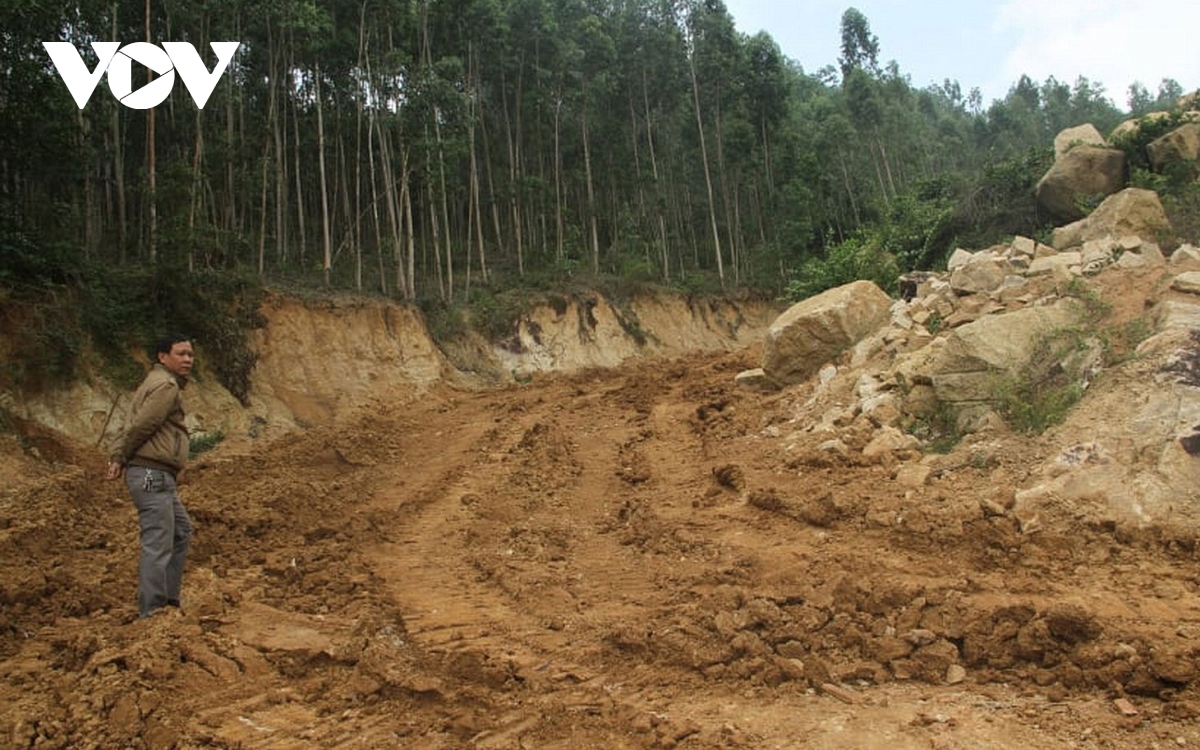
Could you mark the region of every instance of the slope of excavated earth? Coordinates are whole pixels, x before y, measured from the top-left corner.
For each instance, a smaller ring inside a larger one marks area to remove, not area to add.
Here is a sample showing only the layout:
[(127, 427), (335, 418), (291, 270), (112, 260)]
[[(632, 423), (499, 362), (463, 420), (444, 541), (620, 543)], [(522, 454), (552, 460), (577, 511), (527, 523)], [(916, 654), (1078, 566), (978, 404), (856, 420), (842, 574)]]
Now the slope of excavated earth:
[[(760, 364), (757, 345), (738, 351), (644, 360), (482, 390), (438, 384), (403, 402), (374, 401), (328, 425), (295, 430), (275, 439), (229, 440), (189, 469), (180, 484), (197, 529), (185, 582), (183, 613), (135, 618), (137, 524), (122, 485), (103, 482), (101, 452), (24, 423), (0, 442), (0, 746), (20, 748), (698, 748), (1200, 748), (1198, 669), (1200, 602), (1194, 536), (1144, 531), (1087, 517), (1024, 535), (1004, 504), (1070, 438), (990, 433), (985, 461), (970, 440), (942, 459), (928, 483), (905, 482), (895, 463), (812, 454), (789, 443), (788, 432), (838, 395), (808, 383), (769, 395), (736, 388), (734, 375)], [(1092, 387), (1099, 394), (1134, 375), (1115, 371)], [(1135, 315), (1144, 301), (1137, 289), (1127, 292)]]

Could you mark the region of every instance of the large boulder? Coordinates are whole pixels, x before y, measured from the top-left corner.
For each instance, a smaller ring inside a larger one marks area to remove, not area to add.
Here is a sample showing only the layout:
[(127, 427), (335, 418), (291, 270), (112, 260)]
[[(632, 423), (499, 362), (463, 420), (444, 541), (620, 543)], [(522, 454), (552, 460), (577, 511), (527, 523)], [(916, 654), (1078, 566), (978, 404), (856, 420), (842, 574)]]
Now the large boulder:
[(1147, 149), (1152, 168), (1159, 173), (1169, 172), (1180, 167), (1194, 170), (1200, 154), (1200, 123), (1188, 122), (1148, 144)]
[(778, 317), (769, 328), (764, 342), (763, 371), (773, 381), (783, 385), (801, 382), (812, 376), (826, 363), (836, 358), (839, 354), (889, 323), (892, 300), (887, 293), (870, 281), (857, 281), (822, 293), (794, 305)]
[(1086, 218), (1053, 230), (1051, 243), (1056, 249), (1063, 250), (1082, 246), (1085, 242), (1110, 236), (1117, 237), (1136, 236), (1147, 242), (1167, 243), (1171, 238), (1172, 228), (1157, 194), (1153, 191), (1137, 188), (1127, 188), (1103, 201), (1097, 209)]
[(984, 292), (989, 292), (1001, 286), (1010, 273), (1010, 265), (1004, 257), (990, 252), (981, 252), (973, 255), (965, 262), (961, 262), (951, 271), (950, 284), (955, 293), (962, 296)]
[(1054, 140), (1055, 156), (1056, 160), (1062, 157), (1073, 148), (1080, 145), (1087, 145), (1105, 147), (1109, 145), (1095, 126), (1091, 124), (1086, 124), (1066, 129), (1060, 132)]
[(969, 402), (985, 403), (992, 401), (1001, 390), (1004, 382), (1015, 378), (1032, 360), (1039, 344), (1054, 331), (1068, 327), (1077, 320), (1077, 308), (1067, 299), (1052, 305), (1030, 307), (1001, 315), (986, 316), (953, 330), (927, 363), (927, 373), (939, 402), (958, 404)]
[(1071, 148), (1056, 159), (1053, 165), (1037, 184), (1036, 197), (1039, 207), (1057, 221), (1074, 221), (1086, 216), (1080, 203), (1114, 194), (1125, 186), (1128, 171), (1127, 158), (1124, 151), (1103, 146), (1080, 144)]

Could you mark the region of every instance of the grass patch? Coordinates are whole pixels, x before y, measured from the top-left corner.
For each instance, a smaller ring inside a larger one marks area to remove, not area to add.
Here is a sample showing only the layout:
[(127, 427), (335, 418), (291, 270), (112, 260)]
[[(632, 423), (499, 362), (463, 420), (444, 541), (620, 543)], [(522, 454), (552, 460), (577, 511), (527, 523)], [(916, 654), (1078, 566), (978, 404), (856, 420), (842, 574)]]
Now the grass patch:
[(1106, 346), (1099, 336), (1075, 329), (1061, 329), (1050, 334), (1039, 343), (1030, 362), (1022, 372), (998, 382), (997, 410), (1015, 431), (1031, 434), (1040, 434), (1050, 427), (1063, 421), (1072, 408), (1081, 400), (1090, 380), (1104, 366)]
[(194, 458), (214, 448), (223, 441), (225, 437), (222, 431), (218, 430), (209, 432), (199, 433), (190, 437), (189, 444), (189, 458)]
[(1013, 380), (1004, 384), (1000, 387), (999, 410), (1009, 424), (1015, 431), (1030, 434), (1040, 434), (1053, 425), (1060, 423), (1082, 397), (1084, 388), (1080, 383), (1072, 382), (1053, 386), (1039, 385), (1026, 381)]
[(1063, 296), (1077, 300), (1082, 306), (1084, 325), (1095, 327), (1112, 313), (1112, 305), (1101, 298), (1099, 294), (1081, 278), (1075, 277), (1066, 283), (1060, 292)]
[(939, 402), (936, 409), (926, 416), (916, 417), (908, 427), (908, 433), (920, 439), (928, 452), (938, 454), (949, 454), (965, 436), (959, 427), (959, 417), (957, 409), (945, 402)]

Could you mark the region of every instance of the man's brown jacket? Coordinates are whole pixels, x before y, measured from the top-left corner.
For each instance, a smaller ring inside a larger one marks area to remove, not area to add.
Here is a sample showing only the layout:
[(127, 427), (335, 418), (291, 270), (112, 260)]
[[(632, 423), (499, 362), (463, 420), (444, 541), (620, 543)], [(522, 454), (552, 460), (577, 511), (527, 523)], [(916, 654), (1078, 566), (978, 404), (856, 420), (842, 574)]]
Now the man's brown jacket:
[(189, 455), (189, 439), (182, 402), (181, 391), (188, 381), (178, 377), (160, 364), (155, 364), (133, 396), (129, 421), (111, 456), (115, 463), (162, 470), (175, 474), (185, 467)]

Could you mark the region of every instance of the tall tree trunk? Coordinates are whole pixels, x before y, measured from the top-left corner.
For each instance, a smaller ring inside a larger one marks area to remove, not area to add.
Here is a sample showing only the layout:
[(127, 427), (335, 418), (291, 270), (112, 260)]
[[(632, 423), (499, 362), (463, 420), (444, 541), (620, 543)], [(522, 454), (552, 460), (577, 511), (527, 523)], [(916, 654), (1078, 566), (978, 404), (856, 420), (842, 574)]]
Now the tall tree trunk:
[[(147, 242), (149, 262), (153, 265), (157, 262), (157, 209), (156, 186), (156, 158), (155, 107), (150, 107), (147, 111), (147, 167), (148, 207)], [(145, 31), (147, 43), (152, 43), (151, 30), (151, 0), (145, 0)], [(153, 81), (153, 70), (147, 66), (147, 85)]]
[(305, 267), (307, 256), (307, 227), (305, 207), (305, 195), (301, 165), (302, 156), (301, 152), (302, 142), (300, 135), (298, 104), (293, 97), (293, 113), (292, 117), (293, 131), (293, 172), (295, 184), (299, 263), (301, 268)]
[(555, 202), (556, 256), (559, 263), (565, 262), (564, 213), (564, 197), (565, 189), (562, 162), (561, 139), (561, 121), (562, 93), (560, 89), (555, 95), (553, 106), (554, 170)]
[[(111, 129), (113, 164), (112, 164), (117, 215), (118, 245), (118, 258), (121, 265), (126, 264), (128, 245), (128, 222), (123, 141), (120, 122), (121, 106), (113, 105), (111, 111)], [(116, 39), (118, 34), (117, 19), (117, 7), (115, 4), (112, 8), (112, 38)]]
[[(379, 214), (379, 196), (376, 166), (375, 132), (376, 128), (375, 107), (371, 106), (367, 114), (367, 152), (371, 193), (371, 210), (380, 281), (380, 293), (387, 297), (389, 290), (384, 261), (384, 246), (381, 222)], [(391, 199), (390, 185), (385, 185), (385, 193), (389, 211), (395, 228), (396, 211)], [(369, 55), (364, 56), (367, 83), (369, 87), (373, 80)], [(399, 248), (399, 234), (395, 247)]]
[(720, 179), (721, 197), (724, 210), (729, 242), (730, 259), (733, 272), (735, 285), (739, 283), (740, 254), (741, 250), (738, 233), (738, 226), (734, 213), (731, 192), (736, 186), (732, 188), (723, 148), (723, 136), (724, 130), (722, 112), (722, 108), (719, 99), (714, 111), (716, 136), (717, 168)]
[[(391, 235), (391, 244), (396, 264), (396, 274), (395, 287), (402, 297), (405, 293), (402, 241), (402, 218), (400, 212), (399, 199), (396, 195), (388, 143), (386, 136), (382, 131), (382, 127), (375, 120), (375, 127), (379, 144), (380, 167)], [(379, 254), (383, 254), (383, 246), (381, 242)], [(372, 160), (372, 169), (375, 161)]]
[(189, 271), (194, 271), (196, 236), (196, 220), (199, 206), (201, 183), (201, 170), (203, 151), (202, 109), (197, 108), (195, 118), (195, 129), (193, 150), (191, 192), (189, 204), (188, 227), (189, 244), (188, 249), (188, 265)]
[(869, 149), (871, 153), (871, 158), (878, 182), (881, 195), (885, 204), (890, 204), (891, 200), (883, 174), (880, 163), (880, 159), (876, 155), (875, 145), (868, 141)]
[(356, 105), (356, 143), (354, 177), (353, 226), (356, 239), (356, 260), (357, 266), (356, 277), (357, 289), (362, 290), (362, 228), (361, 224), (362, 214), (361, 198), (362, 136), (362, 124), (364, 113), (362, 70), (364, 70), (364, 61), (366, 0), (364, 0), (360, 10), (358, 59), (356, 79), (358, 86), (354, 94)]
[(646, 135), (651, 164), (654, 183), (654, 199), (658, 225), (663, 279), (667, 282), (670, 278), (669, 247), (665, 213), (663, 209), (663, 187), (661, 183), (653, 133), (653, 124), (649, 102), (648, 87), (645, 67), (642, 74), (643, 86), (643, 103), (646, 121)]
[(318, 160), (320, 184), (322, 219), (323, 263), (323, 282), (326, 288), (330, 286), (332, 261), (331, 232), (328, 201), (323, 110), (321, 91), (321, 70), (318, 62), (315, 68), (315, 92), (318, 127)]
[(381, 124), (377, 124), (380, 153), (380, 159), (385, 197), (387, 203), (389, 223), (391, 230), (391, 241), (396, 267), (395, 287), (402, 298), (407, 296), (407, 285), (405, 281), (405, 268), (403, 243), (403, 224), (404, 220), (401, 203), (404, 189), (402, 184), (400, 196), (397, 194), (389, 140)]
[(229, 95), (226, 101), (225, 118), (225, 148), (226, 152), (225, 165), (225, 209), (222, 226), (229, 233), (236, 231), (237, 213), (236, 200), (237, 192), (235, 182), (236, 159), (234, 158), (235, 130), (235, 120), (234, 105), (237, 94), (230, 76)]
[[(262, 187), (260, 206), (260, 228), (257, 265), (257, 272), (260, 277), (265, 277), (265, 257), (267, 218), (268, 159), (274, 147), (277, 162), (279, 161), (278, 146), (278, 99), (274, 60), (275, 60), (275, 50), (274, 37), (271, 31), (271, 25), (269, 18), (267, 22), (268, 44), (268, 126), (270, 131), (264, 151), (261, 177)], [(278, 234), (278, 225), (279, 185), (277, 180), (276, 191), (276, 230)]]
[[(274, 212), (276, 263), (282, 265), (286, 259), (287, 251), (287, 206), (288, 190), (285, 133), (285, 124), (280, 121), (286, 119), (286, 108), (279, 103), (279, 81), (284, 78), (280, 62), (283, 56), (280, 41), (272, 32), (274, 26), (268, 23), (269, 43), (269, 53), (268, 58), (271, 62), (271, 96), (272, 108), (269, 113), (270, 125), (274, 141), (273, 161), (275, 169), (275, 208)], [(265, 269), (260, 268), (260, 275), (265, 274)]]
[(701, 149), (701, 155), (706, 185), (709, 215), (719, 280), (723, 289), (725, 284), (725, 278), (720, 237), (717, 222), (717, 215), (709, 166), (705, 134), (701, 112), (699, 88), (693, 52), (688, 58), (690, 75), (692, 84), (695, 112)]
[(407, 146), (403, 146), (401, 154), (401, 180), (405, 220), (407, 229), (406, 238), (407, 247), (406, 252), (406, 259), (407, 267), (405, 276), (406, 284), (406, 299), (412, 301), (416, 299), (415, 286), (415, 227), (410, 186), (409, 152)]
[(893, 198), (897, 195), (895, 183), (893, 178), (892, 171), (885, 146), (878, 127), (874, 127), (876, 139), (883, 163), (888, 185)]
[(95, 229), (94, 225), (95, 211), (95, 183), (93, 151), (91, 146), (90, 129), (90, 122), (84, 118), (82, 109), (77, 109), (76, 113), (78, 129), (76, 147), (79, 152), (87, 154), (86, 167), (83, 177), (84, 185), (84, 206), (83, 225), (84, 229), (83, 248), (85, 258), (90, 258), (95, 245)]
[(480, 106), (478, 110), (478, 120), (484, 154), (483, 159), (488, 189), (488, 194), (490, 199), (492, 224), (498, 251), (504, 257), (505, 238), (502, 232), (501, 206), (496, 194), (490, 146), (491, 141), (488, 136), (487, 121), (485, 117), (486, 107)]
[(839, 147), (838, 151), (839, 161), (848, 198), (850, 202), (854, 216), (856, 225), (861, 224), (861, 219), (855, 193), (851, 181), (849, 171), (847, 166), (844, 152)]
[(598, 221), (594, 190), (591, 160), (586, 105), (581, 114), (581, 121), (585, 169), (587, 205), (592, 251), (592, 268), (593, 274), (599, 275), (600, 265), (600, 253), (598, 231)]
[[(447, 301), (453, 301), (454, 293), (454, 275), (452, 227), (449, 220), (448, 199), (448, 188), (446, 178), (444, 144), (441, 132), (440, 123), (442, 118), (440, 108), (435, 108), (434, 125), (435, 139), (438, 155), (438, 171), (440, 194), (441, 223), (444, 228), (445, 270), (446, 275), (445, 292)], [(435, 226), (435, 238), (437, 233)]]
[[(477, 152), (477, 110), (482, 109), (478, 105), (478, 78), (473, 75), (471, 85), (468, 91), (470, 109), (469, 114), (469, 139), (470, 161), (469, 191), (470, 195), (470, 213), (468, 221), (472, 223), (474, 235), (480, 267), (480, 277), (485, 284), (488, 280), (488, 268), (487, 268), (481, 204), (482, 200)], [(470, 291), (470, 262), (467, 266), (467, 282), (466, 289), (468, 296)], [(477, 60), (473, 63), (477, 65)]]
[(763, 156), (765, 179), (765, 183), (768, 189), (768, 195), (773, 193), (775, 180), (773, 172), (773, 167), (771, 153), (770, 140), (765, 115), (761, 121), (760, 134), (763, 150)]
[(127, 260), (126, 255), (128, 248), (128, 217), (127, 194), (125, 183), (125, 172), (123, 140), (120, 124), (120, 106), (114, 106), (111, 113), (112, 145), (113, 162), (112, 167), (115, 186), (115, 196), (117, 215), (118, 245), (118, 253), (119, 261), (123, 266)]
[[(438, 202), (435, 194), (432, 176), (434, 172), (430, 150), (426, 150), (425, 173), (426, 199), (428, 203), (428, 216), (430, 224), (430, 235), (429, 235), (438, 287), (439, 298), (444, 301), (448, 300), (445, 274), (442, 263), (441, 245), (442, 239), (440, 223), (438, 213)], [(426, 132), (426, 141), (428, 141), (428, 132)]]
[[(645, 186), (641, 177), (643, 169), (635, 97), (635, 93), (631, 88), (626, 91), (630, 128), (630, 144), (633, 150), (634, 172), (636, 179), (637, 206), (636, 219), (638, 239), (643, 233), (643, 227), (647, 226), (650, 213), (650, 209)], [(655, 260), (652, 254), (653, 242), (642, 241), (644, 259), (647, 268), (651, 268)], [(615, 181), (612, 187), (611, 204), (615, 212), (620, 204), (620, 198)], [(619, 214), (613, 216), (613, 226), (620, 226)]]
[[(345, 153), (345, 137), (338, 137), (337, 141), (338, 155), (338, 181), (342, 198), (343, 228), (344, 239), (342, 244), (351, 246), (355, 265), (355, 289), (361, 293), (363, 286), (362, 276), (363, 268), (361, 246), (357, 232), (359, 225), (350, 197), (349, 183), (350, 179), (350, 172)], [(339, 136), (342, 134), (340, 126), (337, 130)], [(338, 121), (340, 125), (341, 118), (339, 113)]]
[[(509, 162), (509, 175), (510, 185), (508, 193), (515, 250), (517, 258), (518, 275), (523, 277), (525, 272), (523, 254), (522, 219), (519, 201), (519, 147), (516, 142), (517, 138), (513, 131), (512, 117), (509, 111), (509, 97), (503, 97), (505, 113), (505, 131)], [(522, 95), (522, 78), (519, 76), (515, 100), (519, 105)], [(518, 122), (516, 129), (520, 127)]]
[(265, 263), (265, 254), (267, 223), (266, 218), (268, 195), (269, 145), (269, 141), (261, 158), (259, 215), (260, 217), (257, 253), (257, 271), (260, 277), (264, 275)]
[[(299, 250), (299, 264), (302, 269), (305, 265), (307, 258), (307, 239), (305, 205), (305, 195), (303, 187), (303, 172), (301, 168), (301, 152), (299, 96), (289, 96), (292, 106), (293, 144), (293, 168), (296, 190), (297, 229)], [(297, 92), (297, 82), (295, 78), (296, 65), (295, 60), (295, 44), (294, 37), (289, 37), (289, 61), (288, 68), (289, 91)]]

